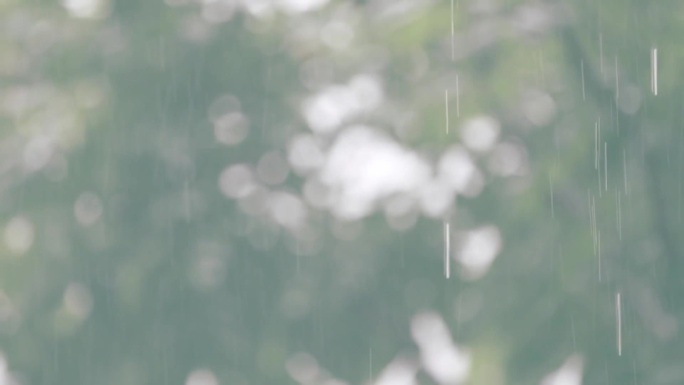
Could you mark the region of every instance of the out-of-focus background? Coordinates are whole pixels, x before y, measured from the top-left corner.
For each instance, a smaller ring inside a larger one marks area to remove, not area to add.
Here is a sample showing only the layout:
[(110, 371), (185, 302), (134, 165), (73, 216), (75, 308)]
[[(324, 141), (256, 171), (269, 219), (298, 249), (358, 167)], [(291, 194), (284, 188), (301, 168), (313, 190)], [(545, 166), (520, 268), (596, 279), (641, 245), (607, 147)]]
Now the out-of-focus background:
[(684, 2), (673, 0), (453, 0), (1, 0), (0, 13), (0, 384), (352, 385), (643, 384), (684, 384), (682, 331), (684, 267), (684, 83)]

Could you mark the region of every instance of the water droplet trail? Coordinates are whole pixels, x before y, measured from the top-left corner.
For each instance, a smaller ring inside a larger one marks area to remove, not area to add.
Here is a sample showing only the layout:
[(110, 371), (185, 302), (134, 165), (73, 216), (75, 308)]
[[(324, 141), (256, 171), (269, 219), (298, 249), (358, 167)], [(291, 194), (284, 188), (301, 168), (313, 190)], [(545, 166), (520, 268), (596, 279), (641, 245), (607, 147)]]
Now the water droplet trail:
[(451, 0), (451, 56), (452, 60), (455, 60), (455, 34), (454, 13), (454, 0)]
[(597, 242), (598, 262), (598, 281), (601, 282), (602, 280), (601, 258), (601, 234), (600, 230), (597, 230)]
[(618, 355), (621, 356), (622, 350), (622, 331), (621, 308), (621, 296), (620, 292), (617, 292), (616, 297), (616, 311), (617, 333), (617, 347)]
[(581, 73), (582, 91), (582, 99), (583, 101), (586, 100), (585, 80), (584, 69), (584, 63), (585, 62), (581, 61)]
[(608, 191), (608, 184), (607, 165), (607, 142), (604, 142), (604, 185), (605, 191)]
[(460, 97), (459, 82), (459, 78), (457, 74), (456, 79), (456, 116), (459, 117), (460, 115)]
[(445, 130), (446, 134), (449, 134), (449, 102), (448, 98), (449, 98), (448, 94), (448, 90), (445, 90), (445, 101), (446, 121), (446, 125)]
[(658, 48), (652, 48), (651, 53), (651, 86), (653, 95), (657, 95), (658, 93)]
[(551, 176), (549, 176), (549, 181), (550, 197), (551, 209), (552, 219), (555, 219), (554, 198), (553, 182)]
[(618, 238), (621, 242), (622, 238), (622, 222), (621, 201), (621, 194), (618, 189), (616, 189), (616, 193), (617, 199), (616, 198), (617, 210), (617, 222), (618, 234)]
[(447, 220), (444, 223), (444, 239), (445, 245), (444, 258), (444, 262), (445, 276), (448, 280), (450, 277), (450, 224)]
[(627, 150), (623, 149), (623, 163), (624, 183), (624, 191), (625, 195), (628, 195), (628, 179), (627, 168), (626, 155), (626, 151)]

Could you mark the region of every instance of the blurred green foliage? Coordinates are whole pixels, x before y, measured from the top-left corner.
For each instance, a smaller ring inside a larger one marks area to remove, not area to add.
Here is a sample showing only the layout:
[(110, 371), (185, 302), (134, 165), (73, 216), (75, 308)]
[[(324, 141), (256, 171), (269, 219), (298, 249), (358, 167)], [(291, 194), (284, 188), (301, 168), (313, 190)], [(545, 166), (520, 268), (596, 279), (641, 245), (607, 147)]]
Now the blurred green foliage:
[[(398, 353), (418, 354), (409, 329), (412, 317), (425, 309), (440, 312), (458, 344), (468, 348), (474, 359), (467, 384), (535, 384), (576, 352), (584, 358), (584, 384), (680, 384), (684, 379), (678, 324), (683, 315), (684, 231), (683, 221), (684, 137), (682, 122), (682, 2), (456, 0), (452, 41), (450, 1), (334, 1), (299, 14), (265, 1), (180, 1), (72, 1), (56, 2), (0, 0), (0, 207), (3, 242), (0, 251), (0, 345), (13, 377), (22, 384), (180, 384), (197, 368), (209, 368), (222, 384), (291, 384), (285, 363), (297, 352), (308, 352), (334, 377), (355, 385), (376, 376)], [(406, 147), (432, 160), (462, 139), (458, 130), (468, 119), (486, 114), (501, 123), (500, 141), (523, 147), (527, 171), (504, 176), (489, 171), (489, 154), (472, 155), (485, 178), (482, 193), (456, 198), (453, 228), (459, 233), (483, 225), (496, 225), (503, 236), (503, 249), (485, 276), (474, 281), (457, 272), (448, 281), (442, 274), (442, 221), (422, 215), (406, 231), (391, 230), (380, 208), (364, 220), (347, 222), (307, 201), (305, 177), (292, 171), (284, 181), (265, 184), (247, 199), (227, 199), (219, 183), (225, 167), (244, 163), (256, 167), (266, 152), (285, 160), (293, 137), (310, 131), (299, 109), (308, 97), (331, 84), (344, 84), (359, 73), (380, 78), (384, 93), (381, 107), (360, 115), (351, 122), (377, 126)], [(233, 95), (232, 105), (249, 123), (245, 140), (230, 146), (217, 140), (210, 114), (223, 95)], [(307, 232), (292, 231), (263, 212), (270, 192), (287, 192), (307, 203)], [(444, 88), (451, 90), (452, 133), (445, 135)], [(621, 293), (622, 353), (617, 352), (616, 293)], [(658, 51), (658, 94), (652, 92), (652, 50)], [(419, 383), (435, 383), (422, 373)]]

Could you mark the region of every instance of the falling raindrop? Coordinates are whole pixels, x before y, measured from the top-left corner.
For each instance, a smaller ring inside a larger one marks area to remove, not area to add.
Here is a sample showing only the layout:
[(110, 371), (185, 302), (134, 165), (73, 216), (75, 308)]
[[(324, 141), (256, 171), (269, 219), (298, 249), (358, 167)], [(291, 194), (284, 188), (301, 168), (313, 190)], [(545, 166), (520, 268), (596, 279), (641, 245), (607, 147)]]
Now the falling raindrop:
[(573, 344), (573, 350), (576, 351), (577, 351), (576, 333), (575, 328), (574, 317), (571, 316), (571, 329)]
[(619, 82), (618, 63), (618, 59), (616, 55), (615, 58), (615, 95), (616, 105), (617, 105), (619, 98)]
[(582, 91), (582, 99), (583, 101), (586, 100), (585, 80), (584, 67), (584, 63), (585, 62), (581, 61), (581, 67), (580, 65), (581, 73)]
[(454, 0), (451, 0), (451, 59), (455, 61), (455, 32), (454, 13)]
[(599, 140), (599, 127), (598, 122), (599, 121), (595, 122), (595, 158), (594, 165), (596, 170), (598, 170), (599, 149), (599, 144), (598, 146)]
[(372, 382), (373, 374), (373, 355), (372, 348), (373, 347), (369, 348), (369, 384), (373, 383)]
[(624, 184), (624, 189), (625, 195), (628, 195), (628, 181), (627, 176), (628, 178), (627, 168), (626, 155), (626, 151), (627, 150), (623, 149), (623, 164)]
[(456, 116), (459, 117), (460, 117), (460, 96), (459, 81), (459, 77), (457, 74), (456, 79)]
[(621, 296), (620, 292), (617, 292), (616, 297), (616, 312), (617, 334), (617, 347), (618, 355), (621, 356), (622, 354), (622, 327), (621, 304)]
[(621, 195), (620, 191), (616, 189), (616, 193), (617, 197), (616, 201), (617, 207), (617, 220), (618, 236), (619, 240), (622, 240), (622, 224)]
[(448, 90), (445, 90), (445, 101), (446, 121), (446, 128), (445, 128), (447, 136), (449, 133), (449, 109), (448, 94)]
[(658, 48), (652, 48), (651, 51), (651, 88), (653, 95), (657, 95), (658, 93)]
[(600, 71), (602, 78), (604, 75), (604, 62), (603, 57), (604, 59), (603, 50), (603, 38), (602, 33), (599, 33), (599, 53), (600, 67)]
[(587, 194), (588, 202), (587, 200), (588, 206), (589, 221), (591, 237), (595, 244), (595, 233), (593, 223), (594, 225), (593, 218), (593, 214), (592, 199), (590, 189), (587, 190), (588, 196)]
[(605, 191), (608, 191), (608, 182), (607, 163), (607, 142), (604, 142), (604, 185)]
[(553, 182), (551, 176), (549, 176), (549, 185), (550, 197), (551, 209), (552, 219), (555, 219), (554, 198)]
[(450, 277), (450, 225), (449, 221), (444, 221), (444, 240), (445, 244), (444, 251), (444, 260), (445, 276), (448, 280)]
[(632, 363), (633, 373), (634, 385), (637, 385), (638, 383), (637, 375), (636, 364), (636, 360), (633, 360)]
[(594, 255), (598, 257), (598, 231), (597, 227), (596, 210), (595, 196), (592, 196), (592, 205), (591, 203), (592, 209), (593, 234), (594, 238)]
[(597, 240), (598, 260), (598, 281), (600, 282), (602, 281), (601, 254), (601, 234), (600, 230), (597, 230)]

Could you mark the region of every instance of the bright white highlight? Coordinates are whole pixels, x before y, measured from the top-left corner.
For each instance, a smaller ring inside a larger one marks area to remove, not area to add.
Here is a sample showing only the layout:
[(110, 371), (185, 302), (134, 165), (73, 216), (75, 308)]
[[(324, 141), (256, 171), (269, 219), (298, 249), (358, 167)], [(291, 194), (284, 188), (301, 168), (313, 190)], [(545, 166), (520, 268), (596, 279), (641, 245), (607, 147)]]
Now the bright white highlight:
[(478, 228), (466, 233), (463, 237), (458, 258), (459, 262), (463, 265), (466, 277), (472, 279), (477, 279), (484, 276), (499, 253), (501, 249), (502, 242), (500, 233), (497, 227), (493, 226), (487, 226)]
[(288, 13), (293, 14), (309, 12), (320, 8), (327, 4), (329, 0), (275, 0), (275, 2), (280, 9)]
[(72, 17), (79, 18), (98, 18), (106, 16), (108, 4), (103, 0), (63, 0), (62, 3), (63, 7), (67, 10)]
[(498, 121), (491, 117), (487, 116), (482, 116), (470, 120), (462, 127), (462, 133), (464, 144), (473, 151), (482, 152), (490, 150), (496, 142), (500, 131), (500, 125)]
[(371, 213), (376, 203), (381, 199), (396, 193), (418, 191), (424, 183), (428, 181), (431, 171), (427, 162), (411, 151), (404, 148), (383, 134), (365, 126), (356, 126), (343, 131), (332, 146), (327, 160), (321, 172), (320, 179), (332, 193), (332, 209), (338, 216), (350, 219), (359, 219)]
[(416, 385), (416, 380), (415, 378), (419, 369), (416, 363), (404, 357), (397, 357), (386, 366), (374, 383), (374, 385)]
[(379, 82), (375, 77), (368, 75), (357, 75), (346, 85), (337, 85), (328, 87), (312, 97), (304, 101), (302, 108), (302, 113), (309, 126), (314, 132), (322, 134), (334, 132), (343, 123), (354, 116), (365, 111), (371, 111), (379, 106), (383, 98), (383, 92)]
[(186, 380), (185, 385), (219, 385), (219, 382), (213, 372), (207, 369), (196, 369), (189, 374)]
[(310, 134), (305, 135), (299, 135), (291, 140), (288, 147), (288, 160), (294, 171), (301, 175), (307, 174), (320, 168), (326, 160), (319, 144), (314, 136)]
[(23, 154), (23, 158), (25, 169), (30, 172), (40, 170), (48, 164), (54, 153), (55, 148), (53, 139), (46, 135), (40, 135), (40, 134), (33, 137), (25, 146)]
[(581, 356), (573, 355), (565, 361), (563, 365), (557, 370), (549, 374), (541, 381), (541, 385), (582, 385), (582, 380), (583, 360)]
[(320, 375), (321, 370), (315, 358), (306, 353), (297, 353), (286, 361), (286, 370), (292, 379), (293, 379), (300, 384), (309, 384), (314, 382)]
[(453, 343), (451, 335), (445, 323), (439, 314), (432, 312), (424, 312), (413, 317), (411, 324), (411, 331), (413, 339), (419, 347), (421, 363), (426, 372), (437, 382), (444, 385), (461, 383), (467, 379), (470, 372), (472, 359), (469, 353)]
[(447, 150), (442, 156), (438, 165), (438, 178), (442, 180), (458, 193), (465, 193), (472, 181), (478, 171), (472, 159), (466, 150), (459, 146), (454, 146)]

